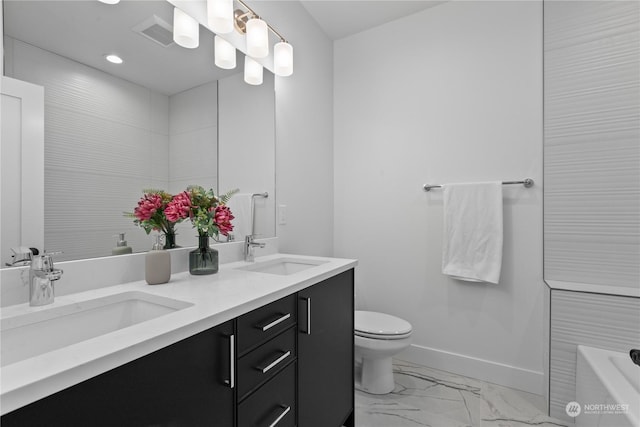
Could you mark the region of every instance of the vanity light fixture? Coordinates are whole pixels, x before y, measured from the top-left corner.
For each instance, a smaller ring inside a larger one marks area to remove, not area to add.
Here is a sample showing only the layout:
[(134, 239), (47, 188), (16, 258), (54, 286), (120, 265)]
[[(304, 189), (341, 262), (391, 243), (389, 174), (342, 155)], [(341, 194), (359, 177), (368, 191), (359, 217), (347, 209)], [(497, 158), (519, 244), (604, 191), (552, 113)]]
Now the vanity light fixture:
[(215, 65), (223, 69), (234, 69), (236, 66), (236, 51), (235, 47), (221, 37), (216, 35), (214, 39), (214, 50)]
[(122, 57), (121, 59), (118, 55), (112, 54), (110, 54), (105, 56), (105, 59), (110, 62), (114, 64), (122, 64), (123, 62)]
[(269, 52), (269, 30), (279, 38), (279, 42), (274, 47), (274, 71), (277, 76), (290, 76), (293, 72), (293, 48), (285, 39), (281, 34), (265, 21), (259, 18), (257, 14), (242, 0), (236, 1), (245, 8), (247, 12), (237, 9), (234, 12), (234, 21), (236, 30), (241, 33), (247, 35), (247, 55), (256, 58), (260, 58), (268, 56)]
[(269, 54), (268, 28), (266, 22), (258, 17), (254, 16), (246, 22), (246, 32), (247, 54), (254, 58), (266, 58)]
[[(247, 54), (245, 60), (245, 68), (244, 73), (246, 82), (253, 85), (262, 84), (263, 66), (254, 59), (265, 58), (269, 56), (269, 30), (279, 38), (279, 42), (274, 45), (274, 74), (285, 77), (293, 74), (293, 48), (282, 35), (264, 20), (259, 17), (243, 0), (206, 0), (207, 8), (207, 27), (217, 34), (225, 34), (231, 31), (231, 25), (240, 33), (246, 35)], [(178, 8), (174, 8), (174, 41), (181, 46), (189, 48), (194, 48), (198, 46), (199, 25), (197, 21)], [(215, 40), (215, 64), (219, 67), (225, 69), (235, 68), (235, 48), (225, 40), (216, 35)], [(234, 1), (240, 4), (245, 10), (239, 9), (233, 10)]]
[(263, 82), (263, 66), (259, 63), (250, 57), (246, 55), (244, 66), (244, 81), (251, 85), (261, 85)]
[(233, 5), (233, 0), (207, 0), (207, 7), (208, 25), (215, 33), (222, 34), (226, 34), (232, 32), (234, 28)]
[(173, 36), (174, 41), (179, 45), (186, 48), (197, 48), (199, 45), (199, 25), (197, 21), (180, 9), (174, 7)]

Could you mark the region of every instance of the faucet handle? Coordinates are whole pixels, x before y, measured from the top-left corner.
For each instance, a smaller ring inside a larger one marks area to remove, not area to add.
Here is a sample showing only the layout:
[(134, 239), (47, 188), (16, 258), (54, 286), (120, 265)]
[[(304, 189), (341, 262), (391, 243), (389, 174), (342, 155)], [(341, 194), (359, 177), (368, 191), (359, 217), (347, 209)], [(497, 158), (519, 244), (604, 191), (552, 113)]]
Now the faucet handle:
[(53, 271), (53, 256), (62, 253), (60, 250), (55, 252), (46, 252), (41, 255), (35, 255), (31, 262), (31, 269), (44, 271), (48, 272)]

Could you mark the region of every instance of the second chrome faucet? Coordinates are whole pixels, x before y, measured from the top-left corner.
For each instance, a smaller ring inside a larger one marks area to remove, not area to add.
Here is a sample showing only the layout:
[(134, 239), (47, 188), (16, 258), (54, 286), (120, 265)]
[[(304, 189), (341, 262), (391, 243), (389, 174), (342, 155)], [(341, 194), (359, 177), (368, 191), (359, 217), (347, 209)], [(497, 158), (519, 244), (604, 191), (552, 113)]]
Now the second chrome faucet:
[(244, 261), (251, 262), (255, 261), (255, 250), (254, 252), (255, 247), (264, 248), (266, 244), (257, 242), (254, 241), (255, 235), (251, 234), (245, 236), (244, 248)]

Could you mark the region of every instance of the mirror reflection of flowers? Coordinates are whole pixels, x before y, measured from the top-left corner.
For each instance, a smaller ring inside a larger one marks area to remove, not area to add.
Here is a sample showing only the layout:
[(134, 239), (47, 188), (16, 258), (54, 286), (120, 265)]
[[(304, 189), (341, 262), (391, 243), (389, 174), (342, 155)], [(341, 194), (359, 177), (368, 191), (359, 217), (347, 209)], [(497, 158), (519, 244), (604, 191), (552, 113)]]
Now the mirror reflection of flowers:
[(223, 195), (216, 197), (212, 189), (206, 190), (200, 186), (195, 185), (187, 187), (187, 190), (175, 195), (168, 204), (164, 211), (165, 215), (169, 221), (176, 222), (189, 218), (192, 222), (192, 226), (198, 230), (199, 236), (203, 236), (216, 237), (220, 234), (227, 236), (233, 230), (233, 226), (231, 222), (234, 218), (232, 212), (226, 204), (233, 194), (239, 190), (231, 190)]
[(175, 224), (181, 222), (184, 218), (170, 218), (165, 215), (165, 211), (173, 198), (172, 195), (162, 190), (150, 189), (143, 189), (143, 195), (133, 213), (125, 213), (125, 215), (134, 218), (134, 223), (144, 229), (148, 235), (152, 231), (158, 231), (166, 234), (175, 233), (174, 228)]

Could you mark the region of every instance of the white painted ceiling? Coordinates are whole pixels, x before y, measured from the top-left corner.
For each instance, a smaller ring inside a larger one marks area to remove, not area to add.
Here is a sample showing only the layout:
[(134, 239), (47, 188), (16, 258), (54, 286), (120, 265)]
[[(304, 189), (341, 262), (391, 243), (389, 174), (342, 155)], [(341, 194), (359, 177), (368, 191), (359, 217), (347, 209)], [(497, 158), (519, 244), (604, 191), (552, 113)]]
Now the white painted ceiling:
[(304, 7), (331, 39), (337, 40), (348, 36), (380, 25), (437, 5), (444, 2), (433, 0), (311, 0), (300, 0)]
[[(244, 55), (238, 54), (236, 70), (222, 70), (213, 64), (213, 34), (201, 27), (200, 32), (200, 46), (196, 49), (186, 49), (173, 44), (165, 48), (131, 30), (137, 25), (154, 15), (171, 25), (173, 6), (164, 0), (122, 0), (118, 5), (108, 5), (95, 0), (4, 0), (4, 30), (6, 35), (93, 67), (165, 94), (170, 95), (242, 71)], [(301, 0), (302, 4), (331, 39), (336, 40), (436, 5), (443, 1), (425, 0)], [(116, 65), (105, 62), (104, 55), (114, 52), (124, 58), (125, 64)]]

